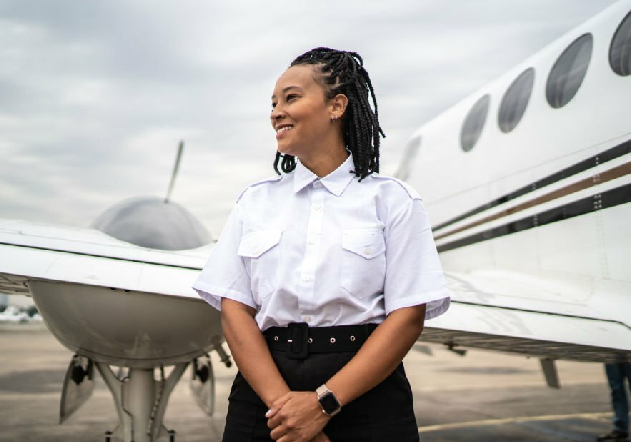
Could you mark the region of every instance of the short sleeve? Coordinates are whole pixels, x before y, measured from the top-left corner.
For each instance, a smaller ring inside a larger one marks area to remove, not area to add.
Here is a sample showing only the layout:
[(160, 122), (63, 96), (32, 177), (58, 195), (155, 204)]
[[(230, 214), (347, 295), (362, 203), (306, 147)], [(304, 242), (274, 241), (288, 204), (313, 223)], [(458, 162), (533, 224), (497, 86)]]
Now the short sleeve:
[(385, 307), (387, 315), (397, 309), (416, 305), (427, 304), (425, 319), (429, 319), (439, 316), (447, 310), (450, 304), (450, 295), (447, 288), (426, 211), (420, 199), (411, 197), (398, 212), (393, 215), (386, 225), (386, 274), (384, 290)]
[(251, 292), (250, 279), (242, 258), (237, 252), (243, 229), (242, 214), (241, 207), (238, 202), (232, 211), (210, 256), (192, 287), (204, 300), (217, 309), (221, 311), (221, 298), (228, 298), (240, 302), (253, 308), (257, 309)]

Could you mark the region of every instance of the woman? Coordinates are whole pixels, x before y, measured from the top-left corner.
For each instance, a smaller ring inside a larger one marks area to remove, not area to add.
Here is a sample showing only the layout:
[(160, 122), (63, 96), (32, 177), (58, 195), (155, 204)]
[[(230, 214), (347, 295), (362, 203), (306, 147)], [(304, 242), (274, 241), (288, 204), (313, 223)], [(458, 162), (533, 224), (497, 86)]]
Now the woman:
[(426, 213), (417, 192), (398, 180), (378, 175), (380, 130), (375, 94), (361, 57), (356, 53), (318, 47), (296, 58), (276, 82), (272, 97), (271, 121), (279, 145), (274, 167), (279, 177), (250, 185), (239, 198), (210, 257), (193, 288), (221, 313), (224, 335), (239, 369), (230, 394), (223, 441), (418, 441), (411, 391), (401, 361), (422, 332), (424, 320), (442, 314), (449, 307), (449, 299)]

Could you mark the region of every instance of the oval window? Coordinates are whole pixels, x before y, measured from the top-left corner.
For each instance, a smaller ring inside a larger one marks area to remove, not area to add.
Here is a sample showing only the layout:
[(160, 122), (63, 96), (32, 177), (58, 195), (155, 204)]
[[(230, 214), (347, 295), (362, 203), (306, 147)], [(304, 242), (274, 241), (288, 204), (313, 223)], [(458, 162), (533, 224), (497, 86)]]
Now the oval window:
[(584, 34), (567, 47), (554, 64), (547, 81), (546, 94), (548, 103), (554, 108), (561, 108), (571, 101), (580, 87), (586, 74), (591, 58), (593, 46), (593, 38), (591, 34)]
[(623, 20), (616, 31), (613, 37), (609, 53), (609, 58), (610, 64), (614, 72), (622, 76), (626, 76), (631, 75), (631, 11)]
[(490, 97), (487, 93), (477, 101), (471, 109), (465, 118), (461, 133), (461, 146), (464, 152), (468, 152), (474, 147), (478, 140), (484, 127), (488, 112), (490, 101)]
[(532, 91), (535, 76), (533, 68), (529, 68), (516, 78), (507, 90), (501, 102), (498, 117), (498, 124), (503, 133), (507, 133), (513, 130), (521, 120), (527, 107)]

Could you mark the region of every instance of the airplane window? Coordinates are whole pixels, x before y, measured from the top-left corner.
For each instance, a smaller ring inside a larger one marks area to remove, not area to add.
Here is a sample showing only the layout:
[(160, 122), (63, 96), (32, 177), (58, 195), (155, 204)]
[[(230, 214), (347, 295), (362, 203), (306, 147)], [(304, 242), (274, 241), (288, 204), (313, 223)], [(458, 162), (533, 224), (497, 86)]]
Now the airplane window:
[(566, 105), (574, 97), (581, 85), (586, 74), (592, 54), (593, 44), (593, 38), (591, 34), (584, 34), (567, 47), (554, 64), (547, 81), (546, 96), (549, 104), (554, 108), (560, 108)]
[(609, 56), (610, 64), (614, 72), (622, 76), (626, 76), (631, 75), (631, 11), (622, 21), (613, 37), (610, 49)]
[(532, 91), (534, 80), (534, 68), (529, 68), (516, 78), (507, 90), (502, 100), (499, 111), (498, 118), (498, 124), (503, 133), (507, 133), (513, 130), (521, 120), (529, 102)]
[(471, 109), (465, 118), (461, 133), (461, 146), (464, 151), (467, 152), (471, 150), (477, 142), (481, 134), (487, 117), (490, 101), (490, 96), (487, 94), (478, 100)]

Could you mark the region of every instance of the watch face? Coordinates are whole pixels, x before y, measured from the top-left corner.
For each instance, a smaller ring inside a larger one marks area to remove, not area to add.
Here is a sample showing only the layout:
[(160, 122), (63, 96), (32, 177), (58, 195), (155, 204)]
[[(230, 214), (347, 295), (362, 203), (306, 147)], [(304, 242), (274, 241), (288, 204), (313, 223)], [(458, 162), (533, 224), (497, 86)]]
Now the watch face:
[(320, 398), (320, 402), (324, 411), (328, 414), (335, 412), (340, 406), (340, 404), (332, 393), (328, 393)]

